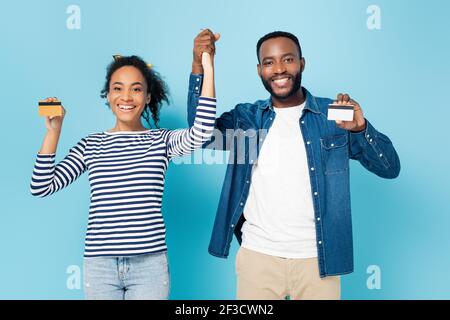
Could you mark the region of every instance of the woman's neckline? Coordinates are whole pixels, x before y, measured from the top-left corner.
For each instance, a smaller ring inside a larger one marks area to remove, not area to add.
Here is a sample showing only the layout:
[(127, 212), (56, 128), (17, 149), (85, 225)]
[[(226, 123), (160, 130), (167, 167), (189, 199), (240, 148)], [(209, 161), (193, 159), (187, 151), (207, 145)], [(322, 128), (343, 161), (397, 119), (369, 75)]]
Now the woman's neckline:
[(139, 134), (143, 134), (148, 133), (152, 130), (150, 129), (146, 129), (148, 130), (132, 131), (115, 131), (113, 132), (103, 131), (104, 134), (109, 135), (117, 135), (124, 134), (131, 135), (135, 134), (135, 135)]

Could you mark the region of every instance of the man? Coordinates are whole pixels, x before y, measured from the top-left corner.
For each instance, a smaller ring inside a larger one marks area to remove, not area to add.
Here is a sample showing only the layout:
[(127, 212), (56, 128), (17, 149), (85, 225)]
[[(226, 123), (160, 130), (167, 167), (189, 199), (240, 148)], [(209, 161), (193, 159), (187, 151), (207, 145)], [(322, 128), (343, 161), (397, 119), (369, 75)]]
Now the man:
[[(399, 158), (389, 138), (376, 130), (363, 115), (362, 107), (347, 94), (338, 94), (336, 100), (315, 97), (301, 85), (305, 62), (298, 39), (292, 34), (285, 32), (273, 32), (262, 37), (257, 43), (258, 73), (264, 86), (271, 96), (268, 100), (240, 104), (217, 119), (215, 139), (203, 147), (230, 150), (230, 157), (209, 248), (210, 254), (224, 258), (228, 257), (233, 231), (241, 245), (236, 258), (237, 299), (285, 299), (288, 295), (292, 299), (340, 299), (340, 275), (353, 272), (353, 252), (351, 218), (349, 172), (349, 159), (357, 160), (368, 170), (383, 178), (392, 179), (398, 177), (400, 170)], [(188, 100), (188, 122), (192, 125), (202, 80), (201, 55), (203, 51), (214, 52), (219, 35), (215, 35), (209, 30), (204, 30), (194, 40), (194, 58)], [(332, 103), (354, 106), (354, 121), (327, 121), (328, 106)]]

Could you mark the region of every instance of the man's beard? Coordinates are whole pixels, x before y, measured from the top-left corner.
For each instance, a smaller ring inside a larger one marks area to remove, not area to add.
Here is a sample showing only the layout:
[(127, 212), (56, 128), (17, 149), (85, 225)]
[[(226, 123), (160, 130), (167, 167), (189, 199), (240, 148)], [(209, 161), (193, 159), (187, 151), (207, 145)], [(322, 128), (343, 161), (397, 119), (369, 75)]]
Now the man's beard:
[(293, 85), (290, 91), (287, 93), (283, 95), (277, 95), (273, 90), (271, 86), (271, 80), (266, 80), (261, 77), (262, 82), (265, 88), (271, 95), (273, 97), (277, 99), (282, 100), (289, 98), (294, 95), (295, 95), (297, 91), (301, 88), (302, 74), (302, 72), (298, 72), (293, 78)]

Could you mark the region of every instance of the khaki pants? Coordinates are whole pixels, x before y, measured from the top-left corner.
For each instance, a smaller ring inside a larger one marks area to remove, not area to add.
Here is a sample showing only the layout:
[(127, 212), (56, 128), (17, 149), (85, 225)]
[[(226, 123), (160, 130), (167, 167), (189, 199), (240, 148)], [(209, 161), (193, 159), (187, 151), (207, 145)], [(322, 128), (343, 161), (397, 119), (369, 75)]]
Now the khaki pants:
[(296, 299), (313, 300), (340, 300), (340, 279), (338, 276), (319, 278), (318, 258), (304, 259), (288, 259), (276, 257), (260, 253), (241, 247), (238, 252), (236, 258), (237, 290), (237, 299), (242, 300), (272, 300), (285, 299), (289, 296), (292, 300)]

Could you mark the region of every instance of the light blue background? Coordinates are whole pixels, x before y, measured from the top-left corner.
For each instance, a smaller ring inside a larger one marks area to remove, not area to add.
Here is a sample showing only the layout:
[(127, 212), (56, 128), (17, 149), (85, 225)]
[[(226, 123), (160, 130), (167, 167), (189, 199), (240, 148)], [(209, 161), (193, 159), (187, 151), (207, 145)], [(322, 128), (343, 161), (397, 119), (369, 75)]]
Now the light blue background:
[[(383, 180), (367, 172), (357, 162), (351, 165), (355, 261), (355, 273), (342, 278), (342, 295), (343, 299), (450, 299), (450, 223), (449, 166), (448, 101), (450, 65), (449, 60), (450, 3), (444, 0), (414, 1), (392, 0), (240, 1), (236, 0), (154, 1), (18, 1), (1, 2), (0, 35), (0, 63), (2, 134), (0, 176), (1, 213), (0, 218), (0, 299), (83, 299), (83, 290), (68, 290), (66, 269), (71, 265), (81, 266), (89, 200), (89, 188), (86, 174), (67, 189), (47, 199), (34, 199), (29, 193), (29, 183), (36, 153), (39, 149), (45, 130), (44, 121), (37, 116), (37, 100), (49, 96), (59, 96), (68, 111), (58, 151), (58, 160), (81, 138), (92, 132), (112, 128), (115, 120), (99, 95), (104, 82), (105, 69), (113, 54), (137, 54), (153, 64), (170, 86), (172, 103), (162, 111), (162, 126), (170, 128), (185, 127), (187, 85), (191, 65), (193, 37), (205, 26), (222, 34), (216, 59), (219, 112), (227, 111), (240, 102), (257, 100), (268, 96), (256, 74), (255, 45), (260, 36), (275, 30), (291, 31), (300, 38), (307, 64), (302, 83), (315, 95), (333, 97), (339, 92), (348, 92), (362, 105), (366, 116), (376, 128), (391, 138), (401, 158), (402, 170), (400, 177), (393, 181)], [(163, 207), (167, 229), (172, 284), (171, 299), (233, 299), (235, 289), (234, 256), (238, 246), (234, 239), (229, 260), (215, 258), (206, 253), (226, 165), (173, 165), (169, 167)], [(367, 7), (373, 3), (381, 7), (382, 29), (371, 31), (366, 27)], [(81, 30), (68, 30), (66, 9), (71, 3), (81, 7)], [(366, 268), (377, 264), (381, 269), (381, 290), (368, 290)]]

